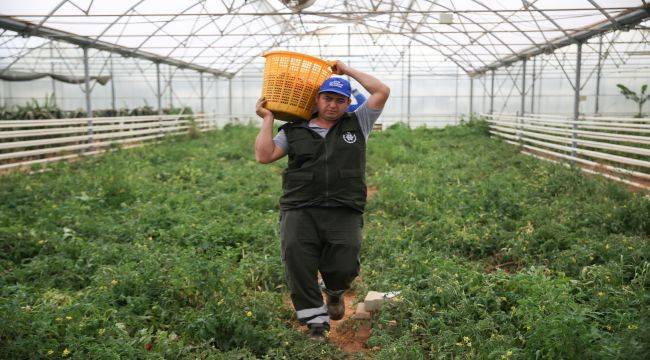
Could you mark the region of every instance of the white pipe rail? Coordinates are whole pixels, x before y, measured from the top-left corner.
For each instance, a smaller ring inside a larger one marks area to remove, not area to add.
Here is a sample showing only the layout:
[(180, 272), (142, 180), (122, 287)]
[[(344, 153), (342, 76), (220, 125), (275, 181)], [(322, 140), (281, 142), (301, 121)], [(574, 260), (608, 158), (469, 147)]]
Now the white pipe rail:
[[(587, 116), (581, 115), (578, 120), (606, 121), (615, 122), (647, 122), (648, 118), (619, 117), (611, 117), (591, 116)], [(561, 115), (541, 114), (528, 114), (525, 116), (532, 117), (537, 117), (545, 119), (562, 119), (573, 120), (572, 116)], [(506, 115), (516, 115), (514, 114), (503, 114)]]
[[(627, 179), (592, 170), (587, 168), (579, 167), (580, 170), (586, 173), (599, 175), (604, 177), (630, 185), (639, 188), (648, 188), (644, 184), (628, 180)], [(524, 154), (543, 160), (559, 164), (569, 167), (571, 165), (557, 161), (531, 153), (527, 152), (521, 152)]]
[[(576, 121), (566, 116), (554, 115), (530, 114), (519, 116), (508, 114), (481, 114), (489, 124), (489, 132), (493, 135), (504, 138), (506, 142), (520, 147), (523, 151), (544, 159), (552, 158), (569, 161), (575, 164), (581, 164), (581, 170), (587, 165), (590, 174), (596, 172), (611, 179), (619, 180), (629, 185), (650, 189), (650, 135), (650, 118), (587, 117), (582, 116)], [(612, 176), (611, 173), (616, 173), (622, 176)], [(590, 140), (597, 139), (602, 141)]]
[[(570, 134), (574, 132), (581, 135), (586, 138), (603, 139), (603, 140), (622, 141), (646, 144), (650, 144), (650, 137), (646, 136), (641, 136), (621, 134), (614, 134), (602, 132), (579, 130), (571, 130), (564, 128), (551, 127), (535, 125), (521, 124), (517, 126), (524, 128), (537, 130), (545, 133), (558, 134)], [(512, 124), (511, 122), (493, 121), (491, 123), (507, 125)]]
[(614, 126), (626, 128), (632, 128), (632, 130), (643, 129), (650, 129), (650, 125), (647, 120), (642, 122), (643, 121), (636, 121), (639, 123), (627, 124), (629, 123), (606, 122), (574, 120), (543, 119), (543, 118), (525, 116), (505, 115), (493, 115), (485, 114), (491, 116), (495, 116), (502, 119), (509, 119), (533, 122), (547, 123), (552, 124), (568, 124), (572, 125), (575, 124), (579, 126), (587, 125), (608, 126)]
[(131, 130), (158, 127), (172, 126), (178, 124), (182, 120), (169, 120), (167, 121), (146, 122), (140, 123), (131, 123), (124, 125), (112, 125), (92, 126), (66, 127), (62, 128), (60, 127), (48, 129), (34, 129), (26, 130), (4, 131), (0, 131), (0, 139), (27, 137), (50, 135), (71, 134), (78, 133), (86, 133), (90, 127), (94, 133), (116, 130)]
[(95, 118), (76, 118), (54, 119), (22, 120), (0, 120), (0, 128), (14, 128), (35, 127), (52, 126), (65, 125), (86, 124), (91, 119), (95, 124), (110, 123), (117, 123), (140, 122), (165, 120), (186, 118), (193, 117), (197, 118), (204, 115), (199, 114), (186, 114), (182, 115), (157, 115), (135, 116), (105, 117)]
[(496, 132), (497, 135), (517, 140), (519, 145), (523, 145), (522, 142), (523, 141), (547, 147), (570, 152), (573, 151), (588, 156), (635, 166), (650, 167), (650, 162), (621, 156), (619, 156), (601, 152), (588, 150), (561, 145), (528, 138), (509, 135), (507, 136), (503, 133)]
[(87, 133), (90, 129), (87, 118), (34, 120), (0, 120), (0, 170), (14, 169), (41, 163), (49, 163), (83, 156), (96, 155), (111, 150), (112, 145), (119, 144), (123, 147), (140, 146), (152, 140), (156, 140), (173, 135), (187, 134), (193, 126), (200, 132), (215, 129), (220, 121), (215, 114), (188, 114), (186, 115), (161, 115), (122, 117), (93, 118), (92, 127), (92, 141)]

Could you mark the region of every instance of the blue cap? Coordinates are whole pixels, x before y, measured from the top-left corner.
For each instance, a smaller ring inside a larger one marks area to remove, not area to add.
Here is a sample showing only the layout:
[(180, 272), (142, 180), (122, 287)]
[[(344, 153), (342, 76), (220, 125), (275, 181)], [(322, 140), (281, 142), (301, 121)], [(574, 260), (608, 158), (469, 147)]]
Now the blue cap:
[(333, 92), (345, 96), (349, 98), (351, 95), (351, 87), (350, 83), (346, 79), (338, 77), (332, 77), (325, 80), (319, 89), (319, 94), (323, 92)]

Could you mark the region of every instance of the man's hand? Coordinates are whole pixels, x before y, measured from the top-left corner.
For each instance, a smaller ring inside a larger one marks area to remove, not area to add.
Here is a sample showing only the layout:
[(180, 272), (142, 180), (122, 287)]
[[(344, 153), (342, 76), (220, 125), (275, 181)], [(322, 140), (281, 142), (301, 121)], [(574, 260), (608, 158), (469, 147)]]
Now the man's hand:
[(370, 75), (345, 65), (341, 62), (337, 61), (333, 68), (339, 74), (344, 74), (349, 76), (362, 85), (370, 94), (370, 96), (367, 100), (366, 106), (371, 109), (376, 110), (382, 109), (386, 102), (390, 94), (390, 88), (374, 77)]
[(263, 97), (262, 97), (257, 101), (256, 106), (256, 114), (260, 117), (264, 119), (270, 118), (273, 119), (273, 113), (269, 110), (265, 108), (265, 107), (267, 100)]
[(348, 66), (341, 61), (339, 60), (338, 59), (332, 67), (332, 70), (334, 74), (339, 75), (345, 75), (347, 74)]

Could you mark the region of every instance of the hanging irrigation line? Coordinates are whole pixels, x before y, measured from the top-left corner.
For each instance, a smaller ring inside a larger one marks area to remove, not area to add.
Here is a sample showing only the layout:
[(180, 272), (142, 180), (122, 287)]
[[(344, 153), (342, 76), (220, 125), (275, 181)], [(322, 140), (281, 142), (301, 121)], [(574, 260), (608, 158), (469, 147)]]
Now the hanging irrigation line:
[[(559, 16), (553, 17), (558, 20), (572, 20), (593, 17), (593, 14), (578, 14), (580, 15), (570, 14), (572, 15)], [(82, 24), (85, 25), (102, 25), (123, 24), (122, 22), (104, 21), (90, 21), (84, 20)], [(48, 20), (47, 25), (80, 25), (79, 21), (68, 21)], [(130, 25), (137, 25), (157, 23), (168, 23), (168, 20), (151, 20), (147, 21), (133, 21), (127, 23)], [(315, 21), (302, 21), (308, 25), (317, 24), (321, 25), (322, 24), (339, 25), (339, 22)], [(527, 24), (532, 23), (536, 20), (532, 19), (522, 19), (520, 20), (510, 20), (511, 23)], [(196, 18), (175, 19), (175, 23), (184, 22), (194, 22), (202, 17), (197, 16)], [(484, 25), (496, 25), (503, 24), (503, 21), (480, 21)], [(455, 24), (475, 25), (475, 22), (470, 21), (464, 22), (459, 21)], [(424, 25), (437, 25), (441, 24), (437, 21), (435, 22), (423, 22)], [(88, 16), (83, 16), (85, 19), (94, 17), (90, 15)], [(422, 20), (427, 19), (425, 16)]]
[[(589, 12), (596, 14), (601, 14), (599, 10), (592, 7), (588, 8), (548, 8), (542, 9), (536, 8), (530, 11), (524, 8), (514, 9), (460, 9), (455, 11), (443, 10), (410, 10), (406, 11), (398, 10), (365, 10), (343, 11), (329, 11), (325, 12), (315, 11), (300, 11), (302, 15), (320, 16), (325, 15), (380, 15), (403, 14), (430, 14), (451, 13), (455, 14), (472, 13), (493, 13), (496, 11), (504, 13), (527, 13), (531, 11), (536, 12), (562, 12), (566, 13), (582, 11)], [(159, 17), (182, 16), (277, 16), (292, 15), (296, 13), (292, 11), (272, 11), (270, 12), (207, 12), (203, 13), (189, 12), (183, 14), (155, 13), (125, 14), (117, 13), (71, 14), (51, 14), (47, 16), (50, 18), (81, 17), (95, 17), (142, 16)], [(20, 17), (43, 18), (44, 14), (31, 14), (9, 13), (4, 16)], [(638, 6), (631, 7), (603, 7), (602, 9), (606, 11), (621, 11), (638, 9)]]
[[(617, 45), (642, 44), (644, 42), (635, 41), (617, 41), (610, 44)], [(175, 48), (175, 46), (163, 46), (157, 45), (155, 46), (147, 46), (146, 48), (150, 50), (159, 49), (166, 49)], [(217, 45), (209, 47), (212, 49), (232, 49), (233, 45)], [(347, 48), (347, 45), (328, 44), (327, 48)], [(12, 46), (2, 46), (3, 49), (13, 50), (22, 49), (22, 47)], [(417, 44), (413, 43), (411, 47), (418, 48), (427, 48), (431, 46), (427, 45)], [(185, 49), (204, 49), (206, 46), (193, 46), (184, 46)], [(386, 46), (379, 44), (364, 44), (364, 47), (377, 47), (381, 48)], [(317, 48), (319, 45), (299, 45), (298, 48)], [(519, 43), (513, 42), (509, 45), (516, 46), (522, 46), (531, 45), (528, 43)], [(257, 48), (256, 46), (244, 45), (237, 45), (237, 48)], [(4, 37), (21, 38), (20, 36), (16, 35), (10, 36), (5, 34)], [(69, 46), (71, 47), (61, 47), (64, 49), (79, 49), (76, 47)], [(582, 54), (587, 54), (590, 52), (586, 52)], [(0, 39), (4, 36), (0, 35)], [(567, 52), (571, 54), (571, 51)], [(497, 44), (496, 46), (501, 46)]]
[[(470, 30), (464, 31), (459, 29), (451, 31), (450, 30), (440, 31), (436, 30), (426, 31), (388, 31), (390, 30), (357, 32), (357, 35), (407, 35), (430, 34), (492, 34), (497, 33), (502, 34), (541, 33), (555, 33), (561, 31), (557, 29), (528, 29), (520, 31), (516, 30), (492, 30), (488, 31), (478, 30)], [(183, 37), (190, 36), (194, 38), (216, 37), (220, 38), (225, 37), (251, 37), (251, 33), (243, 32), (241, 33), (228, 33), (220, 34), (216, 33), (204, 34), (178, 33), (152, 34), (127, 34), (123, 35), (99, 34), (84, 34), (84, 36), (91, 38), (97, 38), (101, 36), (103, 38), (140, 38)], [(312, 32), (308, 36), (347, 36), (346, 32), (326, 32), (320, 33)], [(286, 33), (262, 33), (256, 35), (281, 36), (287, 34)], [(58, 38), (65, 38), (69, 35), (49, 35), (48, 37), (55, 39)], [(605, 33), (612, 30), (607, 29), (594, 30), (594, 33)], [(576, 31), (583, 30), (583, 28), (571, 28), (564, 30), (571, 31)], [(478, 46), (478, 43), (473, 44)]]

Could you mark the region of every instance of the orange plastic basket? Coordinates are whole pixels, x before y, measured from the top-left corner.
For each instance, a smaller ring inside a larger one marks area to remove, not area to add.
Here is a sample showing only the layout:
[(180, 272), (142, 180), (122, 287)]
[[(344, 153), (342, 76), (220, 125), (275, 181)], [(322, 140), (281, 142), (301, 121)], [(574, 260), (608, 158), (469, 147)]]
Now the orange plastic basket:
[(266, 108), (272, 111), (276, 119), (292, 122), (310, 119), (317, 92), (320, 86), (332, 73), (331, 66), (335, 64), (312, 56), (286, 51), (271, 51), (264, 54), (266, 60), (264, 74), (262, 94), (267, 100)]

